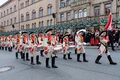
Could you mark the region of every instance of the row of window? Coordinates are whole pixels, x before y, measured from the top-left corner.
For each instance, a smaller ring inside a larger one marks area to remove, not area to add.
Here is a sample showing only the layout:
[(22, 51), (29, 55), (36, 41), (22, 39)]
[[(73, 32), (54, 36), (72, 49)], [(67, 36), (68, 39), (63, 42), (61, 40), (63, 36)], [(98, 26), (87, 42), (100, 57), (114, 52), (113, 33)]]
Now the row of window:
[(89, 1), (87, 0), (60, 0), (60, 8), (63, 8), (68, 6), (72, 4), (73, 3), (78, 3), (83, 4)]
[(1, 16), (0, 17), (3, 17), (12, 13), (13, 12), (17, 11), (16, 5), (12, 6), (14, 7), (10, 7), (10, 9), (8, 9), (3, 12), (1, 12)]
[[(105, 15), (109, 13), (109, 9), (111, 12), (112, 4), (110, 2), (109, 4), (105, 4), (104, 9), (105, 13), (104, 11)], [(100, 13), (100, 9), (101, 9), (100, 5), (96, 6), (94, 8), (94, 16), (100, 16), (101, 14)]]
[[(12, 19), (2, 22), (1, 23), (2, 26), (8, 26), (16, 23), (16, 18), (15, 16), (14, 21), (13, 23), (13, 19)], [(49, 20), (47, 20), (47, 26), (53, 25), (53, 20), (51, 19)], [(40, 21), (39, 23), (39, 27), (43, 27), (44, 25), (44, 21)], [(32, 28), (36, 28), (36, 23), (32, 23)], [(28, 27), (30, 26), (28, 25), (25, 26)], [(30, 28), (26, 28), (28, 29)], [(23, 26), (23, 25), (22, 24), (22, 26)]]
[[(25, 29), (36, 28), (37, 26), (36, 22), (34, 23), (32, 23), (30, 27), (30, 24), (22, 25), (21, 24), (21, 29)], [(49, 20), (47, 20), (47, 26), (53, 25), (53, 20), (51, 19)], [(44, 27), (44, 21), (40, 21), (38, 25), (38, 27)]]
[[(43, 8), (41, 7), (39, 8), (38, 17), (42, 17), (45, 16), (44, 13)], [(32, 11), (31, 19), (33, 19), (37, 18), (37, 14), (35, 10)], [(48, 8), (47, 12), (48, 10), (48, 13), (46, 14), (50, 15), (54, 12), (52, 12), (52, 8), (51, 4)], [(30, 13), (28, 12), (26, 12), (26, 21), (30, 20)], [(25, 21), (25, 19), (24, 14), (21, 14), (21, 22)]]
[(12, 20), (12, 18), (9, 20), (2, 22), (1, 21), (1, 26), (8, 26), (14, 24), (18, 23), (17, 22), (17, 18), (15, 16)]
[[(60, 13), (60, 21), (70, 20), (73, 19), (73, 18), (76, 19), (77, 18), (87, 17), (87, 9), (85, 8), (85, 9), (75, 10), (74, 13), (72, 14), (72, 11), (69, 11), (65, 13), (65, 12)], [(65, 15), (67, 16), (65, 17)], [(66, 18), (66, 19), (65, 19)]]
[[(20, 3), (20, 9), (21, 9), (30, 5), (30, 0), (26, 0), (25, 2)], [(37, 1), (41, 1), (39, 0), (31, 0), (31, 4), (35, 3)]]

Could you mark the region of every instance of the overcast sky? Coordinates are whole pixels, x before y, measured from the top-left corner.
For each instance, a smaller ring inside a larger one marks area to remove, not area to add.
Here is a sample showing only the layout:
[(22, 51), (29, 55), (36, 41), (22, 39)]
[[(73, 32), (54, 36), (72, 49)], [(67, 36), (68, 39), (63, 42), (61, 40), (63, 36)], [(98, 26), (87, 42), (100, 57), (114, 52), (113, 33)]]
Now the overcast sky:
[(0, 0), (0, 5), (1, 5), (7, 1), (8, 0)]

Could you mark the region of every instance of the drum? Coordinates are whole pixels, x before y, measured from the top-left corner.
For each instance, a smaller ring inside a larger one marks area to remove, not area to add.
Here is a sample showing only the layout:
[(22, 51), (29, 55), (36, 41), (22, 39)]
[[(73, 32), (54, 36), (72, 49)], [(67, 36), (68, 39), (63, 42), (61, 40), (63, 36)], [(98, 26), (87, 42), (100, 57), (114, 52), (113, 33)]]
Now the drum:
[(38, 51), (43, 50), (43, 46), (37, 46), (37, 52), (40, 52)]
[(69, 48), (69, 50), (75, 49), (75, 45), (70, 45)]
[(63, 50), (62, 45), (56, 45), (54, 48), (54, 52), (57, 53), (58, 53), (62, 52), (62, 48)]

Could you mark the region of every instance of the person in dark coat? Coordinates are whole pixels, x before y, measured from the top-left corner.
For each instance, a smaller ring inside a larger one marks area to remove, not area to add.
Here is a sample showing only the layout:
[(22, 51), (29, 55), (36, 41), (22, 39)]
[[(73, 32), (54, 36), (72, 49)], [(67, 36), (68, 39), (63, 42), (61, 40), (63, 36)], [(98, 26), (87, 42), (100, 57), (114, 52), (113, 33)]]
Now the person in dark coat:
[(113, 51), (115, 51), (114, 46), (114, 40), (115, 38), (113, 34), (114, 34), (114, 31), (108, 31), (109, 41), (109, 43)]

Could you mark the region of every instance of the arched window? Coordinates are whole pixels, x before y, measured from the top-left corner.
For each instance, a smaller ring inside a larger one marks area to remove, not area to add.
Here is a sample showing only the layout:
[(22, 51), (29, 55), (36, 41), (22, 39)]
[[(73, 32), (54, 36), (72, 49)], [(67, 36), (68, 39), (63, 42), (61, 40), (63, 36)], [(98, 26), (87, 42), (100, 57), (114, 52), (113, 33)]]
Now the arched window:
[(80, 9), (79, 12), (79, 18), (83, 17), (83, 10)]
[(52, 11), (52, 5), (50, 3), (47, 8), (48, 15), (52, 14), (53, 12), (52, 13), (53, 9)]
[(42, 21), (39, 22), (39, 27), (43, 27), (44, 26), (44, 22)]
[(21, 22), (25, 21), (24, 20), (24, 16), (25, 15), (21, 14)]
[(30, 15), (28, 11), (26, 14), (26, 21), (30, 20)]
[(36, 23), (32, 23), (32, 27), (33, 29), (36, 28)]
[(35, 19), (36, 17), (36, 11), (34, 9), (32, 12), (32, 19)]
[(43, 8), (41, 6), (39, 9), (39, 17), (43, 17)]
[(87, 17), (87, 9), (85, 9), (87, 8), (83, 9), (83, 17)]
[(26, 24), (26, 29), (30, 29), (30, 24)]

